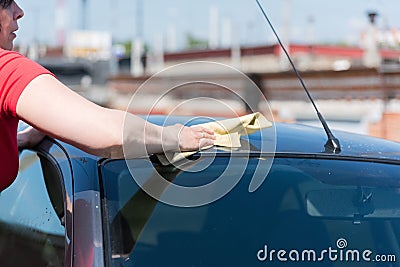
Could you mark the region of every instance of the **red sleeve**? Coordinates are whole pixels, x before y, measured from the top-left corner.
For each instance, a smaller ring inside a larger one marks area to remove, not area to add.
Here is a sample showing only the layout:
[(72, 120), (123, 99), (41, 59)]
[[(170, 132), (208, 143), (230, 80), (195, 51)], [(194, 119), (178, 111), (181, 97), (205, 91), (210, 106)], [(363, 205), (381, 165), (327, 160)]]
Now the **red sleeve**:
[(4, 50), (0, 49), (0, 118), (5, 115), (9, 116), (16, 117), (16, 108), (19, 97), (25, 88), (33, 79), (42, 74), (50, 74), (52, 73), (35, 62), (27, 58), (16, 52)]

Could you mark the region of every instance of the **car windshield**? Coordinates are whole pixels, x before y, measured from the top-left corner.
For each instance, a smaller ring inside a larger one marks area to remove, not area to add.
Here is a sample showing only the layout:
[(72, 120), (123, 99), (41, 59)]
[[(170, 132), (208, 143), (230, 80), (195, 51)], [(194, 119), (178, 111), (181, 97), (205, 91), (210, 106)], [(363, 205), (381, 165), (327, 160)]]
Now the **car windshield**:
[[(105, 199), (107, 234), (111, 266), (250, 266), (269, 261), (275, 266), (281, 264), (318, 262), (331, 267), (335, 263), (361, 262), (365, 261), (376, 262), (378, 258), (394, 263), (400, 256), (400, 182), (398, 165), (351, 160), (308, 159), (284, 157), (275, 158), (267, 177), (254, 177), (265, 173), (256, 171), (265, 159), (258, 157), (248, 159), (244, 173), (224, 172), (230, 157), (217, 157), (204, 169), (198, 172), (182, 171), (169, 167), (161, 167), (157, 169), (162, 175), (176, 184), (188, 186), (201, 186), (225, 176), (226, 180), (241, 178), (228, 194), (217, 200), (199, 207), (176, 207), (158, 201), (139, 188), (127, 166), (135, 166), (134, 174), (150, 180), (155, 168), (149, 169), (147, 160), (133, 160), (128, 164), (122, 160), (112, 160), (104, 162), (101, 169)], [(248, 192), (251, 179), (265, 179), (262, 184), (255, 192)], [(279, 256), (270, 251), (283, 252)]]

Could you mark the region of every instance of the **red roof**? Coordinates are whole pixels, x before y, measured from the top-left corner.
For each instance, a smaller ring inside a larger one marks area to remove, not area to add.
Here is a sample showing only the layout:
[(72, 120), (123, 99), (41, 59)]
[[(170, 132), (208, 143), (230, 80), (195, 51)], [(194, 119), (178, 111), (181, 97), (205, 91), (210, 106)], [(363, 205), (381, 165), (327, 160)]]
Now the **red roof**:
[[(355, 59), (361, 59), (363, 55), (364, 51), (362, 48), (356, 47), (328, 45), (307, 45), (291, 44), (288, 49), (291, 54), (302, 53), (309, 53), (321, 56), (344, 57)], [(231, 57), (231, 49), (225, 49), (203, 50), (191, 50), (174, 53), (166, 53), (164, 56), (165, 61), (185, 60), (202, 59), (206, 58)], [(280, 47), (277, 45), (271, 45), (269, 46), (265, 46), (245, 47), (241, 48), (241, 56), (272, 55), (279, 55), (280, 51)], [(400, 59), (400, 50), (393, 50), (385, 49), (380, 51), (383, 59)]]

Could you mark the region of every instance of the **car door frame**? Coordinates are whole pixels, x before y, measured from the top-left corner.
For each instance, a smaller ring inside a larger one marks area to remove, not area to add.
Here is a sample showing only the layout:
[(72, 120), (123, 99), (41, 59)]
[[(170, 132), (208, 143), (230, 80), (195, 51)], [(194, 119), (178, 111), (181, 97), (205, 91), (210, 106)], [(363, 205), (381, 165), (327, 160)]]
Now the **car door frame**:
[(74, 244), (73, 239), (73, 233), (74, 229), (73, 224), (73, 205), (70, 203), (73, 203), (73, 174), (70, 156), (63, 146), (59, 142), (52, 138), (46, 137), (43, 141), (32, 150), (37, 153), (39, 157), (43, 158), (53, 165), (57, 170), (59, 181), (62, 189), (64, 212), (63, 222), (65, 229), (65, 267), (73, 267), (73, 248)]

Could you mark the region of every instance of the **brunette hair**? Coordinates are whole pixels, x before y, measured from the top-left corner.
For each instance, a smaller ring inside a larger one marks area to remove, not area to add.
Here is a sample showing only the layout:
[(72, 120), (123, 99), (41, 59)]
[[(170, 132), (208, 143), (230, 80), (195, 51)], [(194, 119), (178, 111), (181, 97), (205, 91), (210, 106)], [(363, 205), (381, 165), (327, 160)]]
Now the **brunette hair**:
[(4, 9), (4, 8), (8, 8), (11, 4), (13, 1), (14, 0), (0, 0), (0, 7)]

